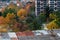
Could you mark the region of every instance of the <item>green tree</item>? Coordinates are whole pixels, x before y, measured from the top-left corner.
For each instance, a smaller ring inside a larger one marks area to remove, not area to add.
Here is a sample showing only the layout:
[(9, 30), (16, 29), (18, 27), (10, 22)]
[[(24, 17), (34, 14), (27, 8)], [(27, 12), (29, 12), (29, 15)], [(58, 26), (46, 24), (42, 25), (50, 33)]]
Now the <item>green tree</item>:
[(5, 18), (8, 13), (12, 13), (16, 14), (16, 10), (14, 9), (10, 9), (12, 8), (8, 9), (6, 8), (4, 12), (3, 11), (3, 15)]
[(29, 14), (27, 19), (26, 20), (27, 23), (29, 27), (28, 29), (31, 30), (41, 30), (41, 26), (42, 24), (39, 18), (40, 17), (37, 17), (33, 14)]
[(49, 21), (49, 17), (50, 13), (54, 12), (53, 11), (53, 7), (52, 9), (48, 7), (50, 6), (46, 6), (45, 11), (46, 21), (48, 22)]

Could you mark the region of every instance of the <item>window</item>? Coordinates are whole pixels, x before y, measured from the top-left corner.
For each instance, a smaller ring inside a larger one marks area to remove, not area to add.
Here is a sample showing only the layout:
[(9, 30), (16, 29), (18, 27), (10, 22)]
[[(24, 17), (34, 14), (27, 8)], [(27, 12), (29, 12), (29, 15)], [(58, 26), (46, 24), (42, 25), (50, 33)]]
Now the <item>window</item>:
[(40, 2), (37, 2), (37, 5), (40, 5)]
[(54, 4), (57, 5), (57, 3)]
[(55, 7), (55, 11), (57, 8), (58, 7)]
[(60, 2), (57, 2), (57, 5), (60, 5)]
[(53, 7), (55, 6), (50, 6), (51, 9), (55, 8)]
[(39, 11), (42, 13), (43, 13), (43, 11)]
[(59, 1), (60, 1), (60, 0), (56, 0)]
[(43, 1), (47, 1), (45, 0), (40, 0)]
[(47, 5), (42, 6), (45, 8), (46, 6)]
[(40, 8), (37, 8), (37, 11), (40, 11)]
[(40, 4), (40, 5), (44, 5), (42, 4), (44, 3)]
[(53, 1), (49, 2), (52, 4), (55, 2)]
[(40, 7), (40, 5), (37, 5), (37, 7)]
[(56, 1), (54, 0), (49, 0), (52, 1)]
[(53, 4), (48, 4), (51, 5), (55, 5)]
[(43, 7), (40, 8), (43, 9)]
[(54, 5), (50, 5), (50, 7), (54, 7)]
[(40, 14), (40, 10), (39, 12), (37, 11), (38, 16)]
[(36, 0), (39, 1), (41, 0)]
[(60, 7), (60, 5), (57, 5), (57, 7)]

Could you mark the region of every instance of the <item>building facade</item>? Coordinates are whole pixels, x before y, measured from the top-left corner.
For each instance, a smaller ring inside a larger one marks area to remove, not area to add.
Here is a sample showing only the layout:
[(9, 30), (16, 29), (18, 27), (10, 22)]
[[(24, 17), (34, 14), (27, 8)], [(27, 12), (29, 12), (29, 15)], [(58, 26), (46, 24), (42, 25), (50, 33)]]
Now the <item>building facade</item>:
[(60, 11), (60, 0), (49, 0), (50, 4), (49, 2), (49, 7), (54, 9), (54, 11), (58, 11), (56, 10)]
[(59, 10), (60, 12), (60, 0), (35, 0), (35, 12), (37, 16), (38, 14), (44, 12), (44, 8), (45, 9), (48, 4), (49, 6), (49, 8), (55, 10), (53, 11), (58, 11)]

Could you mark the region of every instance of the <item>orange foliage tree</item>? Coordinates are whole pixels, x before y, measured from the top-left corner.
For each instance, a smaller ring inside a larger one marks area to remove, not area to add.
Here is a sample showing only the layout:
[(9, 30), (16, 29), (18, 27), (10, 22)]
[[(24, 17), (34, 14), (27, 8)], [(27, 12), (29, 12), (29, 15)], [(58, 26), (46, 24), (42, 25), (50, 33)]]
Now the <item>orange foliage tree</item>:
[(5, 18), (2, 16), (0, 16), (0, 32), (7, 32), (7, 28), (8, 28), (7, 24), (5, 22)]
[(20, 9), (17, 13), (17, 16), (21, 18), (19, 19), (25, 19), (26, 15), (27, 17), (27, 13), (26, 9), (22, 9), (24, 8)]

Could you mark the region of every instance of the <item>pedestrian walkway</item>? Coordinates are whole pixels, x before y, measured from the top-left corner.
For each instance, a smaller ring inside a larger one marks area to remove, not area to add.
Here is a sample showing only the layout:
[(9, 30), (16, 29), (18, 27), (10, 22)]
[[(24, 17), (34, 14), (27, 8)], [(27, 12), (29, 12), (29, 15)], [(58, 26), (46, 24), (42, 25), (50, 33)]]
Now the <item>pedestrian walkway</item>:
[[(50, 35), (49, 33), (47, 33), (47, 31), (44, 30), (28, 31), (28, 32), (6, 32), (6, 33), (0, 33), (0, 40), (60, 40), (60, 36), (55, 36), (54, 38), (53, 36)], [(60, 31), (59, 30), (55, 30), (55, 32), (57, 32), (58, 35), (60, 35)], [(39, 35), (36, 35), (36, 34), (39, 34)], [(42, 33), (39, 32), (42, 32)], [(44, 33), (45, 32), (45, 34)], [(37, 33), (36, 33), (37, 32)], [(39, 33), (40, 33), (40, 34)], [(43, 34), (42, 33), (43, 33)]]

